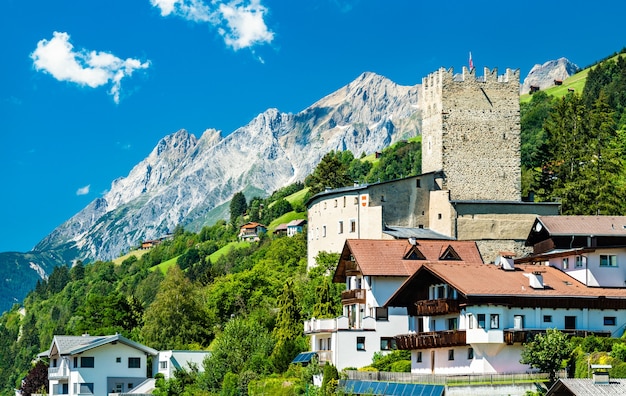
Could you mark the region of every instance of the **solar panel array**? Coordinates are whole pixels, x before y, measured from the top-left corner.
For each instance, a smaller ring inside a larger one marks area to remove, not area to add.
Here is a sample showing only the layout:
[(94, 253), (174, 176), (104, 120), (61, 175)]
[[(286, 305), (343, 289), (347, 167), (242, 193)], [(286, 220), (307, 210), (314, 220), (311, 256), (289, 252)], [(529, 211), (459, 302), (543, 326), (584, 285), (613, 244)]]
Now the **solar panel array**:
[(376, 381), (344, 380), (341, 385), (345, 392), (357, 395), (369, 395), (392, 396), (442, 396), (446, 387), (442, 385), (420, 384), (400, 383)]
[(317, 353), (315, 352), (304, 352), (299, 354), (293, 359), (291, 363), (309, 363), (313, 357), (317, 355)]

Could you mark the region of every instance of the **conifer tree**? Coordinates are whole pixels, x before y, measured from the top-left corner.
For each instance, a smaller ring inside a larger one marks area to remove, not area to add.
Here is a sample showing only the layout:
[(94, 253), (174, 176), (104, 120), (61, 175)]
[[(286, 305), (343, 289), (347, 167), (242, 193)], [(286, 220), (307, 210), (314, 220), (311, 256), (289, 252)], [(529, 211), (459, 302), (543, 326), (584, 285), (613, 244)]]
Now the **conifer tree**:
[(297, 303), (292, 280), (288, 280), (283, 287), (283, 292), (278, 299), (278, 307), (279, 309), (273, 334), (276, 342), (272, 355), (272, 361), (276, 371), (281, 372), (285, 371), (293, 358), (306, 347), (302, 341), (302, 320)]

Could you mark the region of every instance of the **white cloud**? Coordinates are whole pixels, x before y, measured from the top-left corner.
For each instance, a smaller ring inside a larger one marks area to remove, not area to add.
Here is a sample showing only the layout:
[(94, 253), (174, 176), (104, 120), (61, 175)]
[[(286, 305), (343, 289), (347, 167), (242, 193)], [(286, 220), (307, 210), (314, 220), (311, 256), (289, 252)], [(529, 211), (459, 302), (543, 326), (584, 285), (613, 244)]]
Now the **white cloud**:
[(64, 32), (54, 32), (51, 40), (42, 39), (38, 42), (36, 50), (30, 55), (36, 70), (47, 72), (60, 81), (66, 81), (93, 88), (108, 84), (112, 84), (108, 94), (113, 96), (115, 102), (119, 104), (122, 78), (131, 76), (135, 70), (149, 68), (150, 61), (142, 62), (138, 59), (128, 58), (124, 60), (110, 53), (84, 50), (77, 51), (69, 41), (70, 35)]
[(228, 29), (220, 29), (220, 33), (224, 37), (225, 43), (236, 50), (249, 47), (259, 43), (272, 42), (274, 34), (267, 28), (264, 19), (267, 9), (260, 4), (260, 0), (252, 0), (249, 5), (244, 5), (240, 2), (234, 1), (226, 5), (221, 3), (219, 10)]
[(85, 185), (87, 186), (82, 187), (78, 189), (77, 188), (76, 195), (79, 196), (85, 195), (89, 194), (90, 190), (90, 185)]
[(269, 10), (261, 4), (261, 0), (233, 0), (229, 2), (222, 2), (214, 0), (207, 4), (202, 0), (150, 0), (152, 5), (160, 9), (162, 16), (175, 15), (194, 22), (205, 22), (216, 28), (218, 33), (222, 36), (226, 45), (236, 50), (252, 47), (259, 44), (272, 43), (275, 34), (269, 30), (264, 19)]

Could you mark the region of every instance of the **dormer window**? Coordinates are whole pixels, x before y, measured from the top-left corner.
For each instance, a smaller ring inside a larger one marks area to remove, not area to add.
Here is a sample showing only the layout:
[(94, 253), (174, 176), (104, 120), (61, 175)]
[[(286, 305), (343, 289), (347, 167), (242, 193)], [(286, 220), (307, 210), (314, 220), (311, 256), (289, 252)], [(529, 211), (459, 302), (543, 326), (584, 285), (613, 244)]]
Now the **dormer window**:
[(440, 256), (439, 260), (443, 260), (445, 261), (452, 260), (459, 261), (462, 259), (461, 258), (458, 254), (452, 247), (453, 246), (448, 246), (441, 256)]
[(416, 246), (412, 246), (410, 250), (405, 254), (404, 259), (407, 260), (426, 260), (425, 256)]

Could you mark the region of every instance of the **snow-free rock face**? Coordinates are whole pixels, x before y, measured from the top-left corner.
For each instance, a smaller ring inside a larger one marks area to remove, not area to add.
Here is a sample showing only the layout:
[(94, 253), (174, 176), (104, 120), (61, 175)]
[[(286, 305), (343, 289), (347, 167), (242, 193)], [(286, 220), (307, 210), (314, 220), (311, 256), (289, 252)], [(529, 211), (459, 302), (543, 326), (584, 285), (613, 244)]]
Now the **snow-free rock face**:
[(557, 60), (553, 60), (546, 62), (542, 65), (536, 64), (528, 74), (520, 88), (520, 94), (529, 94), (531, 86), (538, 87), (542, 90), (555, 85), (555, 81), (562, 81), (574, 74), (579, 70), (578, 66), (564, 57)]
[(127, 176), (113, 181), (110, 191), (57, 228), (35, 247), (36, 251), (62, 248), (78, 250), (80, 260), (111, 259), (143, 240), (161, 237), (177, 225), (201, 225), (204, 216), (213, 208), (231, 199), (234, 193), (248, 188), (269, 193), (292, 182), (304, 179), (314, 168), (323, 156), (331, 150), (350, 150), (356, 155), (377, 151), (398, 140), (418, 135), (417, 87), (400, 86), (381, 76), (371, 73), (364, 73), (353, 82), (324, 98), (296, 115), (283, 113), (270, 108), (245, 125), (223, 138), (217, 130), (207, 130), (199, 139), (183, 130), (163, 138), (146, 159), (135, 166)]

